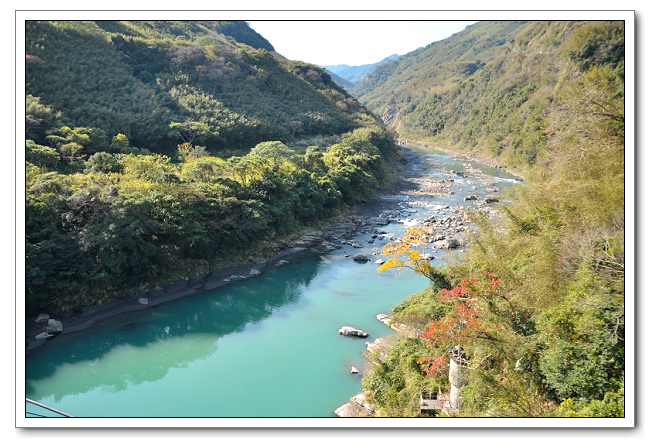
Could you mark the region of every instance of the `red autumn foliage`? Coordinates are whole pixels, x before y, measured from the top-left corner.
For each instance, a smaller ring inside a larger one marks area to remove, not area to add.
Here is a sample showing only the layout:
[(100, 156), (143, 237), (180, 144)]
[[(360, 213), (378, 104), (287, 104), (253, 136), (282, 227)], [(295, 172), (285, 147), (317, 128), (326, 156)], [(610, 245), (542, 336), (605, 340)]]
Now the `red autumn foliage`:
[(420, 367), (422, 372), (428, 376), (435, 376), (442, 372), (443, 368), (447, 366), (447, 358), (446, 354), (435, 357), (428, 357), (420, 358), (416, 361), (421, 365)]
[(479, 331), (484, 330), (481, 318), (481, 313), (477, 299), (497, 294), (504, 280), (489, 272), (482, 272), (475, 277), (466, 278), (462, 279), (459, 285), (451, 289), (440, 289), (436, 299), (441, 302), (454, 304), (453, 309), (443, 318), (431, 322), (427, 331), (420, 336), (427, 341), (427, 346), (439, 349), (444, 349), (445, 353), (441, 355), (421, 358), (417, 361), (421, 366), (422, 372), (430, 376), (438, 375), (446, 362), (446, 351), (449, 346), (459, 344), (463, 341), (470, 338)]

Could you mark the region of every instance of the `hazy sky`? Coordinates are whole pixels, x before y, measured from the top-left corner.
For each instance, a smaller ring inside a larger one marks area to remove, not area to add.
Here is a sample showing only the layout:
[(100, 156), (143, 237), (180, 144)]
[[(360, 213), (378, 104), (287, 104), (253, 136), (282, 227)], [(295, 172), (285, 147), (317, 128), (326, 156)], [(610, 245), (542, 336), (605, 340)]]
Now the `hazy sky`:
[(303, 21), (250, 21), (251, 27), (269, 41), (274, 47), (276, 51), (291, 60), (300, 60), (318, 65), (334, 65), (338, 64), (359, 65), (377, 62), (393, 54), (404, 54), (431, 43), (448, 37), (475, 22), (462, 21)]

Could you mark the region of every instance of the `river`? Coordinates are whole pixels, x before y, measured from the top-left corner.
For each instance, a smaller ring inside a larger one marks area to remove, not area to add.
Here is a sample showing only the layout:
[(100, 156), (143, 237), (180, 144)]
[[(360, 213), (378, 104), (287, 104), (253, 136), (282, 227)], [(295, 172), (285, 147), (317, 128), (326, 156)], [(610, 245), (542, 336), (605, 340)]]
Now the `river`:
[[(26, 397), (78, 417), (335, 417), (334, 410), (362, 390), (361, 380), (365, 366), (365, 343), (393, 332), (375, 317), (380, 313), (388, 313), (392, 306), (428, 286), (428, 280), (407, 272), (378, 272), (376, 263), (355, 263), (350, 255), (363, 251), (375, 261), (382, 242), (367, 232), (352, 237), (365, 246), (356, 250), (343, 243), (342, 248), (322, 255), (306, 251), (285, 258), (288, 264), (266, 268), (261, 275), (213, 290), (103, 320), (83, 331), (60, 335), (26, 355)], [(454, 194), (436, 195), (415, 191), (423, 185), (415, 177), (402, 183), (403, 190), (385, 194), (380, 200), (401, 203), (401, 215), (398, 221), (377, 229), (399, 238), (406, 228), (431, 215), (442, 217), (456, 206), (474, 206), (478, 201), (463, 201), (464, 195), (475, 194), (480, 198), (515, 183), (514, 176), (484, 164), (458, 159), (437, 150), (411, 154), (417, 162), (415, 169), (430, 180), (444, 180)], [(351, 338), (338, 335), (338, 329), (344, 325), (358, 327), (369, 333), (368, 339)], [(446, 251), (437, 250), (432, 263), (443, 263)], [(50, 414), (30, 405), (27, 416)], [(352, 365), (359, 370), (359, 374), (350, 373)]]

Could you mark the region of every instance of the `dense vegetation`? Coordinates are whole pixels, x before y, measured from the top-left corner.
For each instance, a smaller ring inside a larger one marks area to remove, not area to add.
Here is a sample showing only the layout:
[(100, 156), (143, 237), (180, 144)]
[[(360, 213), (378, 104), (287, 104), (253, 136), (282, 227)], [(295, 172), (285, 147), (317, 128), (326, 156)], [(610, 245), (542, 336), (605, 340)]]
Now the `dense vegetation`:
[(525, 168), (533, 165), (544, 148), (549, 134), (548, 111), (558, 99), (558, 87), (567, 81), (567, 57), (584, 68), (592, 64), (612, 63), (623, 58), (623, 28), (621, 24), (612, 26), (600, 25), (596, 22), (510, 22), (479, 22), (445, 40), (437, 42), (379, 67), (355, 88), (355, 95), (398, 131), (402, 138), (467, 150), (498, 158), (507, 165)]
[[(26, 93), (38, 99), (54, 113), (59, 113), (58, 122), (71, 128), (88, 127), (95, 131), (91, 148), (85, 148), (85, 153), (107, 149), (113, 136), (124, 134), (132, 145), (173, 156), (177, 145), (193, 137), (192, 143), (204, 146), (215, 156), (232, 149), (247, 149), (262, 141), (286, 140), (291, 138), (341, 134), (373, 121), (366, 111), (321, 69), (306, 63), (287, 60), (263, 45), (259, 48), (243, 44), (220, 32), (244, 29), (248, 34), (256, 33), (243, 22), (231, 23), (228, 27), (218, 22), (26, 22)], [(31, 121), (27, 136), (40, 144), (48, 144), (47, 136), (57, 130)], [(201, 127), (190, 136), (169, 128), (172, 123), (189, 124), (200, 123)]]
[[(402, 246), (385, 248), (391, 258), (385, 267), (404, 266), (431, 279), (431, 287), (393, 307), (394, 320), (416, 328), (421, 336), (397, 340), (384, 361), (373, 357), (372, 371), (363, 382), (380, 415), (413, 416), (419, 413), (418, 399), (420, 390), (448, 390), (449, 348), (461, 344), (469, 361), (460, 416), (550, 416), (619, 417), (624, 415), (625, 322), (624, 303), (624, 71), (622, 22), (593, 22), (587, 23), (537, 23), (517, 25), (512, 41), (505, 39), (502, 45), (508, 47), (507, 55), (494, 59), (472, 75), (453, 81), (457, 89), (441, 89), (440, 108), (449, 110), (439, 135), (447, 139), (481, 130), (480, 141), (486, 142), (498, 135), (500, 140), (512, 142), (500, 157), (521, 157), (533, 166), (524, 185), (510, 192), (499, 219), (489, 219), (478, 213), (472, 218), (479, 228), (472, 238), (471, 250), (440, 270), (412, 256), (421, 236), (413, 229)], [(487, 133), (491, 117), (480, 126), (463, 114), (463, 106), (472, 103), (477, 111), (488, 106), (495, 118), (517, 103), (515, 116), (503, 115), (502, 126)], [(482, 86), (508, 86), (511, 96), (505, 97), (494, 90), (478, 95), (479, 80), (499, 74), (507, 75)], [(534, 158), (517, 153), (514, 142), (524, 135), (531, 135)], [(543, 81), (534, 77), (549, 69), (562, 74)], [(415, 131), (418, 125), (404, 122), (402, 129)], [(556, 54), (554, 58), (538, 51), (543, 46)], [(486, 23), (477, 28), (493, 29), (500, 24)], [(447, 49), (456, 41), (434, 44)], [(540, 120), (538, 129), (528, 128), (535, 120)], [(529, 65), (534, 57), (543, 68)], [(472, 37), (472, 27), (462, 35)]]
[(153, 287), (156, 283), (204, 273), (208, 269), (250, 254), (275, 238), (326, 218), (344, 207), (367, 199), (387, 178), (385, 163), (397, 154), (392, 138), (381, 122), (316, 66), (284, 59), (266, 41), (242, 22), (102, 22), (27, 22), (26, 29), (26, 301), (28, 313), (43, 310), (71, 310), (131, 291)]

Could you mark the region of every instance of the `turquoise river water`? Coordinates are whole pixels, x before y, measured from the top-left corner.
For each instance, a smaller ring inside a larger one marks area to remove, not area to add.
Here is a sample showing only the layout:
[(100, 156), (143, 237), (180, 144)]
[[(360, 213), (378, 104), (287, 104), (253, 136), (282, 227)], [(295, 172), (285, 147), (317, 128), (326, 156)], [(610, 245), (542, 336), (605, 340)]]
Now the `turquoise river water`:
[[(336, 417), (333, 411), (362, 390), (361, 380), (365, 367), (365, 342), (389, 335), (391, 330), (375, 318), (378, 313), (388, 313), (392, 306), (428, 286), (428, 280), (407, 272), (378, 272), (376, 263), (357, 263), (345, 254), (379, 251), (379, 244), (367, 244), (369, 233), (355, 236), (365, 247), (361, 249), (344, 248), (322, 255), (306, 252), (286, 258), (291, 264), (265, 269), (262, 275), (213, 290), (100, 321), (87, 330), (58, 336), (26, 356), (26, 397), (78, 417)], [(436, 213), (441, 205), (465, 205), (462, 199), (472, 185), (481, 187), (487, 180), (501, 189), (513, 183), (513, 176), (482, 164), (458, 160), (442, 153), (423, 154), (426, 174), (442, 178), (452, 178), (450, 171), (467, 170), (469, 163), (481, 173), (455, 179), (454, 188), (462, 190), (453, 196), (407, 198), (427, 203), (407, 207), (418, 212), (380, 229), (398, 236), (418, 218), (424, 218)], [(369, 333), (368, 340), (340, 336), (337, 329), (345, 325), (357, 327)], [(42, 409), (27, 407), (27, 413), (45, 414)], [(351, 365), (362, 371), (358, 376), (350, 373)]]

